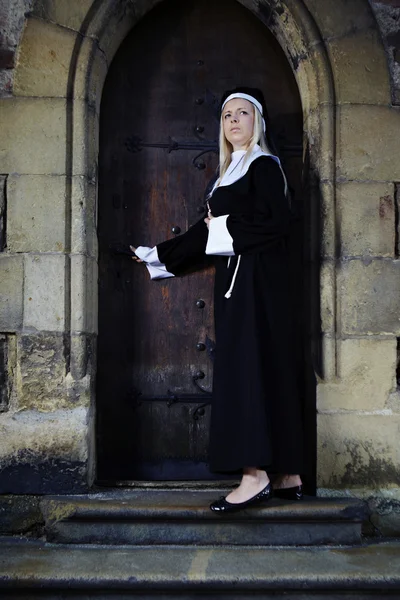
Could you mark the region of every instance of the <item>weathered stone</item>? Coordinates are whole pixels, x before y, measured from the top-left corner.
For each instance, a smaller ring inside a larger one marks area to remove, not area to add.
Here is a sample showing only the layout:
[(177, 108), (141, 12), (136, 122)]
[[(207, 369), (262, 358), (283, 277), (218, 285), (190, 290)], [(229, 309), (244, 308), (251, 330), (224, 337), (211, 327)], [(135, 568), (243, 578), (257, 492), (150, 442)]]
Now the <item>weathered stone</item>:
[(361, 334), (382, 333), (396, 335), (400, 335), (400, 261), (393, 261), (389, 259), (365, 259), (364, 261), (358, 260), (345, 260), (341, 262), (338, 280), (338, 291), (341, 301), (341, 325), (343, 334)]
[(7, 181), (8, 177), (5, 175), (0, 175), (0, 252), (3, 251), (7, 243), (6, 229), (7, 217)]
[(356, 410), (365, 410), (369, 411), (385, 408), (391, 391), (396, 387), (395, 375), (396, 367), (396, 339), (387, 340), (377, 339), (347, 339), (338, 341), (338, 369), (339, 381), (335, 383), (327, 383), (318, 386), (317, 395), (317, 404), (318, 410), (333, 410), (337, 409)]
[(334, 177), (334, 161), (335, 117), (335, 108), (328, 104), (324, 104), (309, 113), (307, 120), (305, 123), (305, 129), (308, 133), (314, 163), (311, 166), (318, 171), (319, 182), (331, 182)]
[(7, 229), (8, 233), (8, 246), (11, 251), (18, 252), (61, 252), (65, 250), (65, 207), (66, 181), (64, 176), (18, 175), (14, 174), (9, 176), (8, 187), (9, 204)]
[(34, 0), (14, 0), (0, 3), (0, 35), (2, 48), (14, 49), (18, 46), (23, 28), (25, 19), (25, 13), (31, 10)]
[[(88, 35), (93, 35), (97, 37), (99, 42), (99, 46), (104, 53), (108, 64), (110, 65), (115, 54), (121, 45), (122, 42), (135, 25), (142, 15), (146, 14), (150, 9), (161, 1), (159, 0), (142, 0), (125, 3), (109, 1), (104, 3), (90, 24), (88, 31)], [(103, 26), (107, 22), (107, 27)]]
[(398, 158), (400, 151), (400, 136), (394, 134), (400, 129), (400, 113), (395, 108), (382, 106), (352, 105), (343, 105), (338, 108), (338, 164), (337, 175), (341, 178), (356, 180), (395, 181), (400, 179), (400, 162)]
[(71, 217), (72, 221), (71, 226), (71, 252), (78, 254), (87, 254), (94, 257), (97, 256), (98, 249), (96, 225), (96, 185), (88, 180), (84, 177), (79, 176), (72, 179), (71, 206), (72, 213)]
[(57, 23), (69, 29), (77, 31), (81, 31), (84, 22), (93, 3), (93, 0), (87, 0), (71, 1), (65, 2), (65, 0), (36, 0), (33, 13), (45, 20), (55, 23)]
[(18, 330), (22, 326), (23, 312), (23, 283), (24, 277), (23, 256), (18, 256), (0, 255), (0, 279), (1, 283), (0, 294), (0, 331), (5, 332)]
[(93, 303), (93, 291), (96, 291), (97, 285), (97, 272), (95, 259), (80, 255), (73, 255), (71, 259), (71, 330), (74, 332), (93, 332), (93, 328), (97, 315), (93, 315), (94, 308)]
[[(29, 18), (24, 34), (19, 53), (14, 83), (14, 95), (19, 96), (50, 97), (64, 97), (72, 93), (75, 98), (84, 98), (89, 94), (86, 89), (87, 73), (90, 68), (93, 72), (92, 76), (94, 89), (91, 95), (91, 100), (95, 102), (96, 97), (101, 97), (101, 91), (107, 68), (103, 54), (97, 49), (97, 45), (94, 40), (77, 35), (72, 31), (44, 21), (40, 19)], [(71, 73), (74, 77), (73, 88), (67, 89), (71, 84)]]
[(72, 127), (73, 133), (72, 162), (73, 173), (75, 176), (82, 175), (86, 175), (92, 181), (96, 181), (97, 175), (97, 163), (99, 143), (99, 117), (91, 107), (86, 103), (77, 101), (74, 106)]
[(0, 98), (6, 98), (11, 97), (12, 93), (13, 81), (13, 76), (14, 70), (4, 70), (0, 72)]
[(350, 182), (337, 185), (337, 205), (340, 217), (340, 227), (341, 255), (346, 256), (357, 256), (368, 255), (393, 257), (395, 252), (395, 210), (394, 187), (392, 183), (367, 183)]
[(326, 79), (325, 75), (326, 71), (326, 62), (321, 54), (321, 48), (319, 45), (309, 51), (299, 63), (296, 72), (296, 77), (298, 84), (299, 90), (301, 90), (304, 126), (305, 125), (310, 111), (316, 109), (320, 102), (320, 97), (323, 96), (327, 102), (330, 100), (329, 86), (323, 85)]
[(400, 415), (364, 415), (360, 413), (345, 412), (334, 414), (319, 414), (317, 427), (318, 437), (317, 485), (321, 487), (334, 488), (341, 488), (364, 487), (369, 489), (381, 486), (400, 485), (400, 457), (398, 439), (399, 435)]
[(13, 98), (1, 100), (1, 127), (3, 143), (0, 152), (0, 159), (3, 171), (10, 172), (41, 174), (64, 174), (66, 166), (66, 151), (67, 147), (66, 132), (66, 102), (62, 99)]
[(391, 98), (389, 75), (386, 56), (378, 31), (369, 30), (338, 38), (329, 41), (327, 46), (332, 66), (338, 103), (390, 104)]
[(334, 325), (335, 303), (335, 280), (336, 278), (334, 261), (325, 261), (321, 266), (320, 278), (321, 286), (321, 329), (324, 333), (333, 332)]
[[(396, 182), (394, 188), (395, 213), (395, 214), (400, 216), (400, 183)], [(396, 218), (396, 227), (395, 238), (396, 236), (395, 243), (396, 241), (395, 250), (395, 254), (396, 258), (400, 257), (400, 219)]]
[(87, 442), (88, 412), (86, 408), (78, 407), (68, 410), (60, 410), (50, 413), (42, 413), (35, 410), (25, 410), (14, 413), (10, 412), (3, 414), (0, 423), (0, 457), (2, 468), (0, 475), (0, 493), (60, 493), (84, 491), (88, 488), (87, 470), (88, 450)]
[(35, 335), (34, 334), (18, 336), (18, 361), (19, 365), (17, 387), (18, 387), (17, 410), (38, 410), (48, 412), (69, 406), (67, 398), (65, 381), (66, 369), (66, 363), (64, 339), (61, 335), (57, 336), (48, 334)]
[(394, 489), (392, 490), (383, 490), (383, 493), (371, 497), (368, 501), (368, 506), (371, 512), (370, 520), (380, 536), (400, 536), (400, 496), (399, 491)]
[(0, 535), (40, 534), (44, 524), (42, 512), (40, 506), (40, 496), (10, 496), (4, 495), (0, 497)]
[(47, 541), (63, 544), (94, 544), (134, 546), (158, 545), (203, 546), (284, 546), (351, 545), (360, 543), (362, 523), (368, 515), (366, 503), (352, 498), (330, 499), (304, 498), (301, 503), (273, 501), (252, 511), (244, 511), (229, 518), (210, 518), (209, 505), (215, 498), (215, 490), (196, 490), (185, 488), (178, 493), (174, 490), (119, 490), (102, 492), (80, 497), (73, 496), (44, 498), (41, 504), (44, 517)]
[(314, 223), (315, 231), (313, 234), (315, 236), (319, 234), (320, 239), (314, 242), (320, 246), (320, 255), (325, 258), (334, 258), (336, 250), (336, 230), (335, 197), (335, 189), (332, 182), (319, 182), (313, 194), (312, 202), (315, 202), (319, 209), (317, 217), (319, 221)]
[(19, 96), (50, 97), (66, 97), (72, 52), (76, 39), (76, 34), (71, 31), (35, 18), (28, 18), (19, 50), (17, 67), (14, 79), (14, 95)]
[(390, 395), (387, 402), (387, 408), (395, 413), (396, 413), (400, 414), (400, 387), (396, 387), (398, 388), (392, 393)]
[(74, 90), (74, 94), (76, 98), (85, 98), (98, 115), (100, 112), (100, 107), (102, 96), (102, 92), (105, 80), (109, 67), (105, 56), (96, 43), (90, 43), (86, 42), (82, 47), (77, 63), (77, 75)]
[[(9, 249), (16, 252), (60, 252), (65, 250), (65, 242), (66, 180), (65, 176), (52, 176), (18, 175), (14, 174), (9, 177), (8, 245)], [(71, 203), (71, 252), (76, 253), (88, 253), (94, 256), (97, 254), (97, 239), (95, 219), (96, 191), (96, 186), (83, 177), (79, 176), (72, 179)]]
[(15, 384), (15, 376), (17, 364), (16, 338), (16, 334), (5, 334), (1, 333), (0, 336), (0, 413), (8, 410), (9, 408), (11, 397), (16, 395)]
[(321, 372), (317, 374), (324, 380), (317, 387), (325, 385), (330, 381), (335, 379), (336, 375), (336, 339), (329, 334), (323, 334), (321, 337), (320, 346), (320, 350), (318, 354), (321, 355)]
[(24, 327), (47, 331), (63, 331), (65, 323), (65, 255), (27, 255), (25, 259), (24, 304)]
[[(257, 596), (266, 600), (285, 597), (289, 600), (327, 600), (366, 600), (373, 597), (385, 600), (396, 598), (400, 587), (400, 544), (396, 541), (373, 544), (365, 543), (359, 547), (317, 546), (312, 548), (246, 547), (237, 552), (231, 547), (164, 546), (151, 545), (131, 547), (109, 547), (100, 545), (89, 548), (78, 544), (64, 545), (4, 540), (2, 547), (2, 561), (0, 565), (1, 591), (18, 590), (20, 597), (31, 600), (42, 596), (55, 599), (68, 597), (70, 589), (75, 597), (86, 600), (131, 599), (152, 600), (159, 598), (166, 600), (207, 598), (214, 600), (220, 597), (247, 600)], [(313, 530), (312, 521), (308, 529)]]
[(372, 12), (367, 2), (363, 0), (325, 0), (322, 2), (319, 0), (304, 0), (305, 4), (315, 20), (324, 39), (328, 39), (334, 37), (347, 35), (353, 32), (376, 27)]
[(387, 58), (391, 74), (392, 94), (393, 102), (400, 105), (400, 72), (399, 49), (400, 45), (399, 40), (400, 14), (400, 4), (399, 0), (372, 0), (371, 3), (375, 17), (378, 23), (384, 44), (386, 46)]

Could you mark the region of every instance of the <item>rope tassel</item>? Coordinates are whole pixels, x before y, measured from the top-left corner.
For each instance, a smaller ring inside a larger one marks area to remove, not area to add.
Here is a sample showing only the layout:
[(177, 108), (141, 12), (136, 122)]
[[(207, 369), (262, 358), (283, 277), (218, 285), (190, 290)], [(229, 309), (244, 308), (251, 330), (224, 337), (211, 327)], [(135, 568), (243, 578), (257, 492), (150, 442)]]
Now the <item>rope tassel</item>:
[(241, 259), (241, 255), (238, 256), (238, 261), (232, 278), (230, 286), (228, 290), (225, 295), (225, 298), (229, 299), (231, 297), (235, 282), (239, 267)]

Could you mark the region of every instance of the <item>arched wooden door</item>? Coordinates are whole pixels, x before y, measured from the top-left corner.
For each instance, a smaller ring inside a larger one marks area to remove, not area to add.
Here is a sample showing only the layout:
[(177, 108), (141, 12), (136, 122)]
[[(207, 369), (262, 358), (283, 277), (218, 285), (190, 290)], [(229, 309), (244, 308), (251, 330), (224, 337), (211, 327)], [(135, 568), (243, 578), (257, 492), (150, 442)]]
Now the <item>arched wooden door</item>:
[(113, 252), (121, 244), (152, 245), (182, 232), (204, 215), (204, 191), (217, 166), (218, 111), (219, 97), (224, 90), (240, 84), (263, 88), (292, 189), (299, 190), (301, 175), (302, 112), (296, 83), (283, 52), (271, 34), (253, 15), (234, 0), (166, 0), (143, 19), (127, 37), (115, 57), (106, 80), (101, 107), (99, 178), (99, 324), (97, 392), (97, 434), (98, 480), (212, 479), (207, 464), (207, 444), (212, 374), (212, 342), (214, 338), (212, 319), (212, 267), (180, 278), (151, 282), (144, 267), (135, 265), (129, 257)]

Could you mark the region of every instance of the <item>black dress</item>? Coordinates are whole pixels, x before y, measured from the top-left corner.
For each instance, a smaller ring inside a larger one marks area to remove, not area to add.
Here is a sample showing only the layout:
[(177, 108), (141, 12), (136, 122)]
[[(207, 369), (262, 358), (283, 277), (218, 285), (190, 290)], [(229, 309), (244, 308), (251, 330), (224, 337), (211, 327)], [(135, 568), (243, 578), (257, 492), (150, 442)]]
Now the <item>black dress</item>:
[[(290, 209), (284, 191), (284, 181), (280, 167), (272, 157), (262, 156), (253, 161), (245, 175), (230, 185), (217, 188), (209, 201), (213, 217), (228, 215), (226, 226), (233, 239), (234, 256), (230, 259), (224, 256), (215, 257), (216, 270), (214, 299), (216, 340), (210, 434), (209, 461), (211, 470), (219, 472), (237, 471), (247, 466), (263, 467), (271, 472), (290, 473), (301, 473), (303, 469), (303, 451), (301, 410), (297, 384), (296, 356), (290, 282), (290, 270), (287, 242), (290, 225)], [(157, 249), (159, 258), (171, 274), (179, 275), (203, 260), (208, 237), (208, 230), (203, 218), (180, 237), (158, 244)], [(226, 299), (225, 294), (230, 287), (236, 270), (236, 274), (231, 296)]]

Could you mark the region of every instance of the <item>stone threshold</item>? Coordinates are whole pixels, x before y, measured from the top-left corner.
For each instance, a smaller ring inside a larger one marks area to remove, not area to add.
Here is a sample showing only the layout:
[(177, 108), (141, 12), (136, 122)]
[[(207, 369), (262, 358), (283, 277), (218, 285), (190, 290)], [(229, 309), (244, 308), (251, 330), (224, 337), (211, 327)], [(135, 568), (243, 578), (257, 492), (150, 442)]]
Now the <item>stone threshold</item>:
[(230, 593), (238, 597), (245, 592), (307, 592), (309, 596), (318, 592), (356, 592), (367, 591), (382, 598), (400, 591), (400, 542), (375, 543), (351, 548), (335, 547), (287, 548), (232, 547), (156, 546), (72, 546), (3, 538), (0, 544), (0, 594), (3, 598), (7, 591), (37, 590), (102, 591), (128, 591), (132, 593), (164, 593), (166, 598), (178, 597), (185, 592)]

